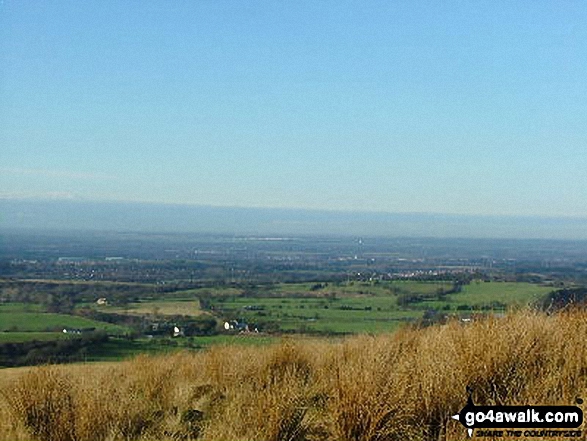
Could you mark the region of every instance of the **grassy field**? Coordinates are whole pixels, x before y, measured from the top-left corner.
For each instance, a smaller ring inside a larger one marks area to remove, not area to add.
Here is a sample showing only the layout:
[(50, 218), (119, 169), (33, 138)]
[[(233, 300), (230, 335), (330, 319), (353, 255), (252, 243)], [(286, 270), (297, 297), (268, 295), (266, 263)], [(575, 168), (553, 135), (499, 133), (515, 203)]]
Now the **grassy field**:
[(452, 303), (464, 303), (472, 305), (488, 305), (495, 301), (504, 303), (512, 306), (517, 305), (525, 305), (532, 302), (545, 295), (554, 289), (550, 286), (543, 286), (527, 283), (501, 282), (484, 282), (478, 281), (462, 287), (461, 293), (450, 294), (449, 298)]
[(331, 301), (314, 298), (270, 298), (258, 299), (238, 298), (216, 305), (224, 312), (235, 317), (254, 323), (258, 321), (270, 321), (279, 325), (281, 329), (286, 330), (298, 329), (312, 331), (316, 330), (338, 332), (364, 332), (385, 331), (396, 329), (399, 324), (407, 320), (421, 317), (422, 311), (398, 310), (395, 298), (389, 296), (385, 297), (335, 299)]
[[(433, 309), (455, 313), (463, 309), (463, 314), (487, 309), (500, 310), (528, 305), (551, 291), (552, 287), (543, 286), (527, 283), (499, 282), (476, 282), (463, 286), (461, 291), (441, 297), (436, 296), (439, 290), (449, 291), (453, 286), (450, 282), (438, 282), (394, 281), (377, 283), (353, 282), (337, 285), (326, 285), (318, 289), (312, 288), (317, 284), (279, 284), (250, 296), (218, 296), (210, 301), (214, 309), (227, 317), (253, 323), (273, 323), (285, 331), (347, 333), (374, 332), (385, 332), (394, 330), (404, 323), (422, 318), (426, 310)], [(398, 298), (403, 295), (421, 295), (423, 300), (399, 306)]]
[(205, 441), (236, 440), (300, 441), (469, 440), (466, 429), (450, 417), (466, 405), (468, 386), (476, 405), (574, 405), (576, 398), (587, 395), (587, 312), (577, 311), (549, 315), (528, 311), (520, 311), (501, 318), (488, 317), (465, 325), (457, 320), (424, 329), (406, 329), (392, 334), (350, 337), (334, 342), (289, 338), (276, 344), (261, 346), (213, 346), (206, 351), (177, 353), (153, 357), (145, 355), (124, 363), (32, 368), (21, 371), (13, 370), (0, 383), (0, 438), (21, 441), (37, 438), (58, 441), (187, 440), (196, 438)]
[[(526, 283), (487, 282), (475, 281), (462, 287), (462, 291), (438, 297), (439, 290), (448, 291), (454, 286), (451, 282), (390, 281), (378, 282), (347, 281), (340, 283), (297, 283), (266, 285), (248, 289), (221, 286), (173, 292), (162, 299), (145, 298), (124, 307), (90, 304), (86, 305), (103, 312), (145, 316), (151, 320), (165, 320), (166, 316), (183, 315), (195, 318), (205, 314), (212, 314), (220, 321), (233, 319), (246, 322), (262, 331), (330, 335), (369, 333), (378, 334), (397, 330), (407, 324), (421, 320), (431, 308), (444, 315), (467, 314), (476, 311), (501, 311), (530, 303), (551, 291), (552, 287)], [(45, 313), (40, 305), (28, 305), (16, 303), (0, 303), (0, 343), (14, 343), (32, 340), (55, 340), (65, 338), (60, 331), (64, 328), (94, 328), (104, 330), (112, 335), (122, 335), (128, 332), (128, 328), (71, 315)], [(90, 360), (119, 360), (141, 353), (152, 353), (173, 350), (178, 347), (202, 348), (236, 336), (229, 335), (158, 341), (115, 339), (87, 354)], [(399, 304), (401, 296), (422, 296), (416, 302)], [(203, 311), (197, 296), (204, 298), (211, 309)], [(251, 340), (260, 343), (263, 339)]]
[(58, 340), (68, 338), (68, 336), (61, 332), (0, 332), (0, 343), (16, 343), (30, 341), (47, 341)]
[(164, 300), (146, 301), (138, 303), (131, 303), (124, 307), (107, 306), (109, 305), (97, 307), (99, 311), (123, 314), (144, 315), (175, 315), (198, 316), (206, 313), (201, 310), (199, 301), (191, 298), (180, 300)]
[(115, 333), (124, 333), (126, 328), (71, 315), (50, 313), (32, 313), (22, 312), (2, 313), (0, 310), (0, 331), (8, 331), (13, 330), (23, 332), (29, 331), (34, 332), (46, 332), (53, 331), (65, 328), (91, 328), (102, 329), (108, 332)]
[(77, 329), (92, 328), (100, 329), (113, 334), (123, 334), (128, 331), (125, 327), (119, 326), (75, 316), (65, 314), (49, 313), (41, 312), (39, 305), (26, 305), (18, 303), (4, 303), (0, 305), (0, 332), (4, 332), (9, 331), (22, 333), (29, 332), (36, 334), (46, 332), (60, 332), (65, 328), (73, 328)]

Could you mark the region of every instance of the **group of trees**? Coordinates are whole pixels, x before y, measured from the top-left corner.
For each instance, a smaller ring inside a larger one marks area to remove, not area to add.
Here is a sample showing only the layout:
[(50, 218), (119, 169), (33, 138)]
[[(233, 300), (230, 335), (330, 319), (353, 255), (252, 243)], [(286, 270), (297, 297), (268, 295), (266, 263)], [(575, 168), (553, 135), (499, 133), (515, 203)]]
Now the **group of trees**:
[(94, 349), (98, 346), (107, 342), (109, 337), (103, 332), (98, 331), (71, 337), (66, 339), (53, 341), (31, 341), (16, 343), (4, 343), (0, 344), (0, 365), (10, 367), (28, 365), (35, 365), (49, 363), (58, 363), (78, 361), (82, 361), (88, 355), (90, 348)]
[(550, 311), (557, 311), (567, 307), (587, 307), (587, 287), (569, 287), (551, 292), (544, 300), (542, 304), (543, 309)]
[(435, 292), (427, 294), (411, 292), (406, 292), (396, 291), (397, 297), (397, 304), (404, 307), (414, 303), (418, 303), (429, 300), (437, 300), (444, 301), (450, 293), (451, 294), (462, 292), (463, 281), (454, 280), (450, 289), (446, 289), (440, 286)]

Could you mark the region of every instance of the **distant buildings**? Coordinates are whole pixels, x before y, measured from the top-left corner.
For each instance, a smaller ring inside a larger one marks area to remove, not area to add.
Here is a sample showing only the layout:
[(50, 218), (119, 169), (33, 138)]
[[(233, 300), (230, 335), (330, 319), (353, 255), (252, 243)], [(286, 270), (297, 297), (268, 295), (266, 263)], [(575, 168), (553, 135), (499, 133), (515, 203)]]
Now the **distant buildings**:
[(223, 326), (225, 330), (225, 331), (230, 332), (249, 333), (247, 332), (259, 332), (257, 328), (255, 328), (251, 331), (248, 324), (246, 322), (242, 321), (240, 322), (236, 320), (232, 320), (230, 321), (225, 321)]
[(90, 333), (95, 331), (97, 329), (95, 328), (85, 328), (81, 329), (77, 328), (63, 328), (62, 333), (70, 335), (78, 335)]

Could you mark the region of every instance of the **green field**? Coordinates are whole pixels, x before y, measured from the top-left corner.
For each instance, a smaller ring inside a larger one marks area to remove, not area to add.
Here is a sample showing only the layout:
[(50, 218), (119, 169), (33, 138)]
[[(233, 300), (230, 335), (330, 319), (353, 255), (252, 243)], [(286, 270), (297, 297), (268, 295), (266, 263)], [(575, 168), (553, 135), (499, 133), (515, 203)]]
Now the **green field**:
[(527, 283), (501, 282), (472, 282), (471, 284), (463, 286), (462, 292), (450, 295), (449, 297), (453, 303), (468, 303), (474, 305), (486, 305), (498, 301), (512, 306), (517, 305), (524, 305), (534, 301), (552, 291), (554, 289), (550, 286), (543, 286)]
[(439, 308), (448, 307), (452, 309), (462, 305), (466, 305), (476, 309), (491, 307), (495, 308), (498, 303), (513, 307), (531, 305), (553, 290), (553, 287), (526, 283), (504, 282), (480, 282), (475, 281), (470, 284), (462, 286), (462, 291), (457, 293), (447, 295), (446, 300), (426, 301), (421, 303), (422, 307), (431, 308), (429, 307)]
[[(462, 286), (461, 291), (440, 296), (438, 292), (447, 292), (453, 288), (453, 284), (449, 282), (394, 281), (390, 282), (348, 282), (344, 284), (317, 286), (309, 283), (275, 285), (247, 297), (239, 296), (217, 297), (211, 301), (212, 306), (226, 318), (241, 320), (254, 324), (258, 323), (285, 331), (343, 333), (368, 332), (372, 333), (393, 331), (402, 324), (422, 318), (426, 310), (464, 310), (468, 312), (484, 310), (498, 310), (530, 304), (551, 291), (552, 287), (524, 283), (504, 282), (476, 282)], [(411, 295), (419, 296), (417, 300), (398, 304), (398, 297)]]
[[(221, 322), (225, 320), (243, 321), (268, 333), (290, 332), (316, 334), (380, 333), (393, 331), (402, 326), (422, 319), (429, 309), (444, 314), (469, 314), (475, 311), (500, 311), (534, 302), (553, 290), (552, 287), (527, 283), (474, 281), (461, 287), (459, 292), (449, 293), (454, 287), (452, 282), (398, 281), (347, 281), (336, 283), (279, 283), (246, 288), (218, 287), (177, 291), (158, 298), (146, 297), (126, 306), (83, 304), (99, 311), (124, 315), (144, 315), (149, 320), (165, 320), (165, 316), (183, 315), (195, 318), (204, 314), (212, 314)], [(67, 314), (46, 313), (41, 306), (18, 303), (0, 303), (0, 342), (22, 342), (32, 340), (54, 340), (68, 337), (61, 332), (63, 328), (95, 328), (116, 336), (125, 334), (130, 330), (125, 327)], [(259, 344), (272, 337), (253, 336), (246, 338), (235, 333), (206, 337), (138, 339), (133, 341), (114, 338), (90, 356), (100, 360), (120, 359), (137, 353), (173, 350), (182, 347), (195, 349), (214, 344), (230, 343)], [(203, 310), (198, 299), (205, 299), (209, 309)]]
[(162, 300), (151, 300), (135, 303), (131, 303), (124, 307), (118, 307), (105, 305), (95, 308), (101, 311), (121, 314), (144, 315), (170, 315), (199, 316), (204, 313), (200, 307), (200, 302), (191, 298), (186, 299)]
[(127, 328), (102, 322), (91, 320), (86, 318), (63, 314), (40, 312), (40, 309), (34, 307), (34, 305), (12, 304), (0, 304), (0, 332), (4, 332), (8, 331), (13, 332), (59, 332), (66, 328), (82, 329), (93, 328), (105, 331), (112, 334), (123, 334), (127, 332)]
[(51, 341), (64, 339), (70, 337), (62, 332), (0, 332), (0, 343), (15, 343), (31, 341)]
[(32, 312), (43, 312), (42, 306), (37, 304), (29, 304), (13, 302), (11, 303), (0, 303), (0, 314), (18, 312), (18, 313), (27, 312), (27, 313)]

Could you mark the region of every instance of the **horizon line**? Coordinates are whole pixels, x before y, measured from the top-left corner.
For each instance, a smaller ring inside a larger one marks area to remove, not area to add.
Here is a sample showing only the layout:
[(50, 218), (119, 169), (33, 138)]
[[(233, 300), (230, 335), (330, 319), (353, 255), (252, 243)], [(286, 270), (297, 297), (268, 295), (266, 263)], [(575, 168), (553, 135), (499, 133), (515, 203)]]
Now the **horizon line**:
[(0, 202), (29, 202), (52, 203), (66, 202), (73, 203), (118, 204), (156, 205), (193, 208), (208, 208), (227, 209), (248, 210), (303, 211), (319, 213), (348, 214), (406, 215), (439, 216), (481, 218), (513, 218), (575, 220), (587, 220), (587, 215), (526, 214), (498, 213), (494, 214), (484, 213), (465, 213), (418, 211), (397, 211), (333, 208), (295, 207), (271, 206), (261, 206), (217, 205), (187, 202), (150, 201), (111, 199), (86, 199), (69, 195), (66, 196), (62, 193), (50, 195), (28, 195), (13, 196), (0, 194)]

